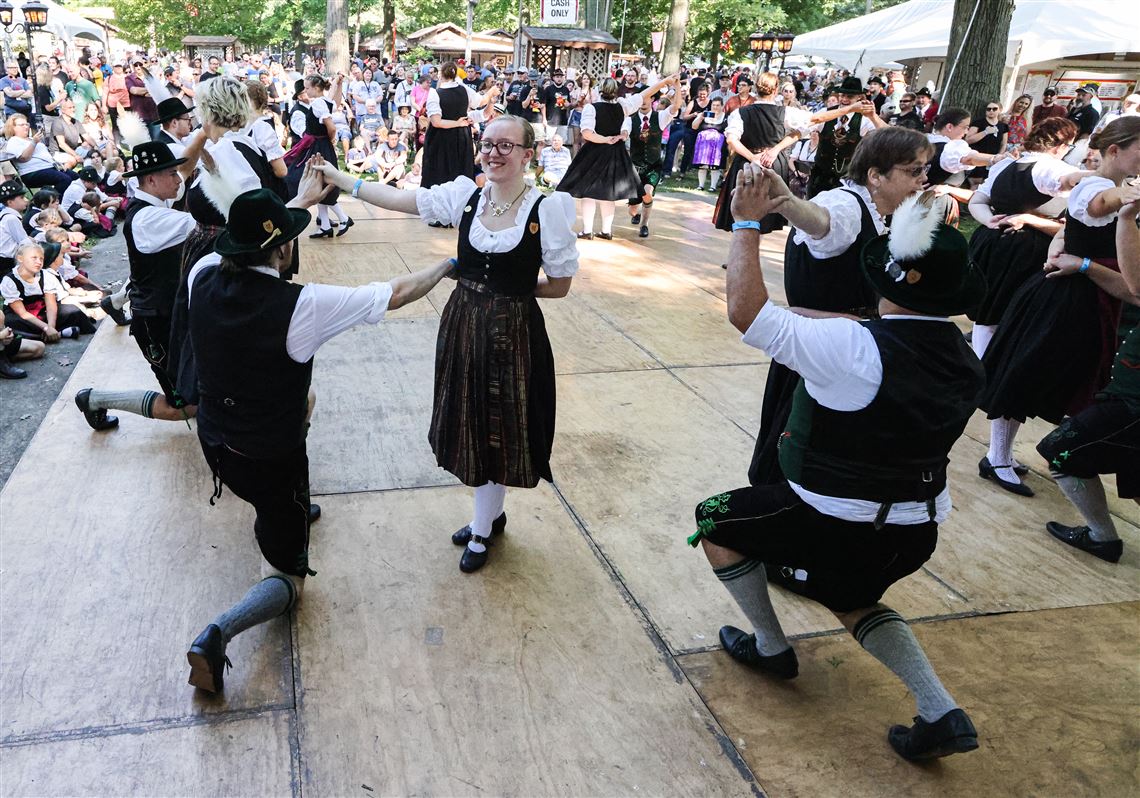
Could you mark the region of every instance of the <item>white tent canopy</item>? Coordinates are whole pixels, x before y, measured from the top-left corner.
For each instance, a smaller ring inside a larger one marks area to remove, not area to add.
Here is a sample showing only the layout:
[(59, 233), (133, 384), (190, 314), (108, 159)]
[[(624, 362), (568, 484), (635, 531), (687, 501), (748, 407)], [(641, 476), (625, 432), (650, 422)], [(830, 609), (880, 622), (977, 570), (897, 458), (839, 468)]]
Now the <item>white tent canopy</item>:
[[(795, 37), (793, 52), (824, 57), (860, 74), (866, 74), (872, 66), (890, 61), (947, 56), (955, 0), (911, 0), (902, 4)], [(1023, 65), (1083, 54), (1140, 51), (1140, 29), (1134, 24), (1135, 6), (1131, 0), (1017, 0), (1010, 26), (1006, 65), (1018, 62)]]
[[(52, 0), (41, 0), (48, 8), (48, 23), (45, 30), (59, 39), (69, 42), (76, 38), (84, 38), (100, 42), (104, 42), (104, 31), (99, 25), (61, 6)], [(13, 23), (24, 23), (22, 8), (24, 0), (14, 0)]]

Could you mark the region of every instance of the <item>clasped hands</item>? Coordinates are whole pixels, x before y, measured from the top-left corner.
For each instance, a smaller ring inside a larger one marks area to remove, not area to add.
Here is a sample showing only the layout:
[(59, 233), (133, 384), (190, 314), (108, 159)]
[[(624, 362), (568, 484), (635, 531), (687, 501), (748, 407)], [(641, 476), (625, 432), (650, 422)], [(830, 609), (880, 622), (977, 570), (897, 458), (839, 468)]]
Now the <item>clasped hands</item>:
[(731, 211), (735, 221), (758, 221), (769, 214), (775, 212), (794, 196), (779, 174), (769, 168), (753, 163), (745, 163), (738, 174), (731, 198)]

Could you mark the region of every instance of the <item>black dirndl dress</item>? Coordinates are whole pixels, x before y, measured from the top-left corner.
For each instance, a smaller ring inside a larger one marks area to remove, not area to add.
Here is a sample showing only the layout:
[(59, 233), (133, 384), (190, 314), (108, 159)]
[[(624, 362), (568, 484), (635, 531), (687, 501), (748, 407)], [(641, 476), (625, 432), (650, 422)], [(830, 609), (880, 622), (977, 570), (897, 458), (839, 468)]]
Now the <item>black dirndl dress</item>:
[[(766, 103), (754, 103), (739, 109), (743, 125), (740, 143), (750, 151), (756, 153), (775, 145), (785, 137), (785, 106)], [(732, 153), (731, 163), (725, 175), (714, 211), (713, 223), (717, 229), (729, 232), (734, 221), (731, 211), (731, 192), (735, 188), (737, 177), (746, 161), (739, 154)], [(767, 233), (782, 229), (786, 224), (784, 217), (778, 213), (771, 213), (760, 220), (760, 233)], [(789, 162), (787, 151), (783, 150), (770, 167), (787, 183), (789, 177)]]
[[(848, 313), (859, 316), (870, 316), (876, 314), (877, 296), (861, 270), (861, 254), (864, 244), (879, 235), (870, 211), (859, 195), (846, 189), (836, 189), (847, 191), (858, 199), (861, 210), (861, 229), (855, 241), (844, 253), (831, 258), (818, 259), (811, 255), (805, 244), (794, 244), (794, 235), (789, 235), (785, 248), (784, 265), (785, 291), (789, 306), (823, 311)], [(787, 426), (795, 390), (801, 379), (798, 373), (773, 360), (770, 364), (764, 392), (760, 426), (749, 471), (749, 481), (751, 485), (774, 484), (785, 480), (778, 458), (779, 441)]]
[(471, 246), (469, 235), (482, 191), (477, 189), (470, 197), (459, 226), (458, 283), (442, 312), (436, 350), (434, 400), (429, 440), (439, 465), (468, 486), (479, 487), (490, 481), (510, 487), (535, 487), (541, 478), (552, 482), (550, 461), (555, 427), (555, 376), (553, 356), (542, 313), (533, 295), (542, 259), (538, 210), (543, 200), (539, 198), (530, 211), (520, 243), (508, 253), (484, 253)]
[[(294, 110), (303, 110), (305, 117), (305, 136), (287, 155), (288, 171), (285, 179), (288, 189), (289, 198), (295, 197), (307, 163), (313, 154), (319, 154), (332, 165), (339, 165), (339, 158), (334, 143), (329, 139), (327, 129), (323, 121), (319, 121), (312, 105), (323, 103), (326, 110), (331, 113), (331, 107), (324, 97), (313, 99), (309, 106), (298, 104)], [(336, 204), (341, 191), (334, 187), (320, 204), (331, 205)], [(310, 141), (307, 146), (298, 149), (307, 137)]]
[[(1027, 225), (1016, 231), (989, 228), (983, 225), (977, 228), (971, 237), (969, 247), (970, 259), (986, 277), (987, 291), (979, 306), (966, 314), (977, 324), (989, 326), (997, 325), (1014, 295), (1029, 278), (1041, 271), (1047, 257), (1051, 236)], [(994, 213), (1009, 215), (1027, 213), (1049, 216), (1054, 204), (1062, 203), (1055, 213), (1063, 212), (1063, 201), (1037, 190), (1032, 181), (1032, 169), (1037, 160), (1017, 162), (1005, 168), (994, 180), (990, 205)]]
[[(474, 153), (472, 129), (468, 127), (448, 128), (437, 128), (429, 124), (425, 135), (421, 187), (426, 188), (452, 181), (461, 176), (474, 178)], [(468, 114), (470, 104), (466, 86), (458, 85), (436, 91), (439, 97), (442, 119), (455, 121), (462, 118)]]
[[(1009, 418), (1024, 422), (1028, 418), (1039, 417), (1056, 424), (1090, 406), (1096, 393), (1108, 383), (1122, 304), (1082, 275), (1047, 279), (1040, 269), (1014, 295), (983, 358), (988, 383), (979, 403), (990, 419)], [(1066, 222), (1065, 239), (1066, 252), (1116, 269), (1115, 232), (1117, 221), (1101, 227), (1090, 227), (1070, 217)]]
[[(574, 157), (565, 175), (558, 185), (558, 190), (580, 199), (590, 199), (608, 201), (631, 200), (642, 196), (642, 186), (624, 142), (605, 144), (583, 141), (582, 147)], [(619, 135), (626, 115), (621, 105), (615, 102), (600, 101), (592, 104), (595, 110), (595, 133), (600, 136), (610, 136)]]

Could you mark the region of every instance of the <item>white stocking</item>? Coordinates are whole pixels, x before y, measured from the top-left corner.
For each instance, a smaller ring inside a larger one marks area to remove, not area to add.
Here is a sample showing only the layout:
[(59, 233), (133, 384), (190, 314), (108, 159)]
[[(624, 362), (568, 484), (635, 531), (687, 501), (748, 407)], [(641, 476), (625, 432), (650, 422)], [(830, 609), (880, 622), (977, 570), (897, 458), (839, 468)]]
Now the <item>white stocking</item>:
[(616, 210), (616, 206), (614, 201), (599, 201), (601, 220), (601, 232), (608, 234), (612, 232), (612, 225)]
[(706, 180), (708, 173), (708, 169), (702, 166), (698, 168), (698, 189), (704, 189)]
[(317, 204), (317, 225), (319, 230), (327, 230), (330, 226), (328, 215), (328, 210), (329, 206), (321, 204)]
[(1020, 484), (1021, 480), (1013, 470), (1013, 460), (1012, 449), (1017, 432), (1021, 424), (1015, 420), (1007, 418), (991, 420), (991, 440), (988, 453), (988, 458), (998, 477), (1005, 481)]
[(581, 201), (583, 224), (583, 233), (592, 233), (596, 206), (597, 204), (596, 200), (586, 198)]
[(338, 220), (339, 222), (343, 223), (347, 221), (348, 217), (339, 204), (338, 202), (328, 206), (330, 208), (333, 214)]
[[(473, 537), (489, 538), (493, 521), (503, 513), (506, 486), (492, 482), (489, 482), (475, 489), (473, 515), (470, 525)], [(486, 550), (484, 544), (477, 543), (473, 539), (467, 545), (473, 552), (480, 553)]]

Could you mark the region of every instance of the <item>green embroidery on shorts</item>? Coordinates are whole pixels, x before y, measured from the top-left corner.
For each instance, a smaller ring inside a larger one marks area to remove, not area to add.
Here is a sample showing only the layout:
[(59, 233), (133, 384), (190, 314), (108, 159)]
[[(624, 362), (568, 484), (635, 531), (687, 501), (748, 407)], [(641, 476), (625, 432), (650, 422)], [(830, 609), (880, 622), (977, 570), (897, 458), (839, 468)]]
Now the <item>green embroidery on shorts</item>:
[(701, 537), (707, 536), (710, 533), (715, 530), (716, 524), (711, 518), (705, 518), (697, 521), (697, 531), (687, 538), (688, 544), (692, 547), (696, 547)]
[(730, 493), (722, 493), (722, 494), (708, 498), (699, 507), (700, 511), (706, 515), (711, 515), (714, 513), (727, 514), (729, 510)]

